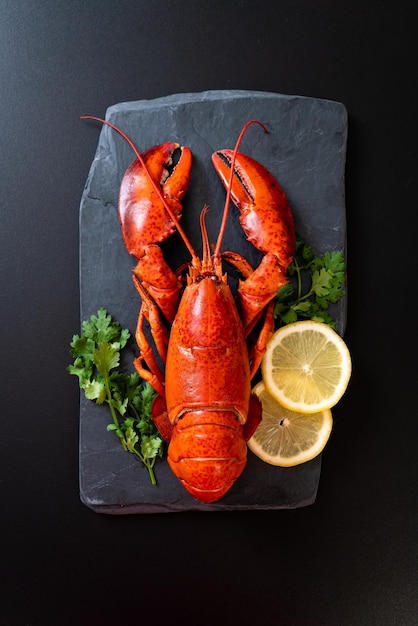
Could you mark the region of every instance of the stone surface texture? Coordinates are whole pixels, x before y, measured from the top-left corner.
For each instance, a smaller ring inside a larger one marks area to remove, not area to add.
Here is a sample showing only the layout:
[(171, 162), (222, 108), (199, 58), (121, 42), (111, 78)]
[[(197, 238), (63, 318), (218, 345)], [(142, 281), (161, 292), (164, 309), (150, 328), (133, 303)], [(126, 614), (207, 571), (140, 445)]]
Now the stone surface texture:
[[(258, 119), (270, 129), (267, 136), (256, 124), (248, 130), (240, 150), (258, 160), (274, 174), (286, 193), (294, 215), (296, 229), (318, 255), (328, 251), (346, 249), (344, 178), (347, 131), (347, 112), (341, 103), (320, 99), (260, 92), (230, 90), (174, 95), (157, 99), (117, 104), (108, 109), (106, 119), (117, 125), (132, 138), (140, 151), (167, 141), (176, 141), (191, 148), (194, 157), (192, 180), (184, 200), (183, 227), (200, 254), (199, 214), (204, 205), (208, 204), (207, 226), (211, 242), (216, 240), (226, 194), (211, 164), (211, 155), (216, 149), (233, 148), (242, 126), (250, 119)], [(82, 502), (97, 512), (115, 514), (169, 512), (192, 510), (216, 511), (227, 510), (295, 508), (311, 504), (315, 501), (320, 476), (321, 457), (294, 468), (277, 468), (265, 464), (248, 451), (248, 466), (228, 494), (218, 502), (208, 505), (197, 502), (184, 490), (163, 460), (157, 462), (155, 469), (158, 486), (151, 486), (147, 472), (134, 456), (124, 452), (114, 434), (105, 431), (110, 418), (107, 408), (86, 400), (82, 394), (80, 405), (80, 490)], [(134, 157), (130, 146), (110, 128), (103, 126), (80, 206), (80, 267), (81, 321), (103, 307), (134, 334), (140, 303), (130, 275), (136, 260), (127, 253), (122, 240), (117, 213), (118, 189), (124, 172)], [(247, 241), (238, 221), (238, 211), (232, 207), (223, 249), (237, 250), (257, 265), (261, 254)], [(174, 268), (189, 260), (187, 249), (176, 234), (163, 244), (166, 258)], [(340, 333), (344, 333), (346, 318), (346, 297), (333, 310)], [(133, 370), (132, 362), (137, 353), (134, 343), (124, 358), (125, 368)]]

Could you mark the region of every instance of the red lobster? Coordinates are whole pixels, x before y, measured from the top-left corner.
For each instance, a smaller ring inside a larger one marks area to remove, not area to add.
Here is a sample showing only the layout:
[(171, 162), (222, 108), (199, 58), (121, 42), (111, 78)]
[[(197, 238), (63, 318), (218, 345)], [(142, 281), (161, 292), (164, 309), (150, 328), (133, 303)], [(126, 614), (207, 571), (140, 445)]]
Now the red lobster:
[[(267, 132), (263, 124), (253, 119), (245, 125), (233, 150), (216, 151), (212, 156), (213, 164), (227, 191), (220, 232), (212, 255), (205, 224), (206, 207), (201, 211), (200, 222), (203, 245), (202, 260), (198, 257), (180, 224), (183, 197), (190, 181), (192, 157), (190, 149), (175, 143), (166, 143), (152, 148), (142, 155), (123, 131), (109, 122), (92, 116), (83, 116), (108, 125), (128, 141), (137, 156), (123, 176), (119, 196), (119, 219), (127, 251), (139, 261), (133, 271), (134, 284), (142, 299), (135, 337), (141, 353), (134, 363), (141, 377), (149, 382), (158, 393), (153, 405), (153, 418), (163, 437), (169, 442), (168, 463), (187, 491), (197, 500), (208, 503), (218, 500), (228, 491), (244, 469), (247, 459), (247, 442), (261, 421), (261, 403), (251, 392), (251, 380), (260, 364), (267, 342), (274, 330), (272, 300), (281, 286), (287, 282), (286, 270), (294, 255), (295, 235), (292, 214), (283, 190), (273, 176), (255, 160), (238, 152), (243, 135), (250, 124), (257, 123)], [(255, 271), (244, 257), (236, 252), (220, 252), (231, 198), (240, 211), (240, 223), (247, 237), (265, 255)], [(177, 229), (191, 255), (191, 262), (175, 271), (168, 266), (158, 245)], [(223, 260), (241, 273), (236, 302), (227, 283), (227, 276), (222, 269)], [(165, 367), (165, 376), (144, 333), (144, 320), (148, 321), (156, 350)], [(175, 149), (181, 152), (177, 165), (169, 171)]]

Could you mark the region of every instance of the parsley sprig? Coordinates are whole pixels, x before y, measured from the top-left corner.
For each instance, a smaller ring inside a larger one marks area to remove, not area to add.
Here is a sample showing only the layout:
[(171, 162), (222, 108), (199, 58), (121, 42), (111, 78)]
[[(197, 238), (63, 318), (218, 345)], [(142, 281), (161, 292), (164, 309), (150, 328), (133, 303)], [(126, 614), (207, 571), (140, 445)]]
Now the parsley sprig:
[(113, 431), (119, 439), (125, 451), (135, 454), (147, 468), (152, 484), (156, 484), (154, 465), (157, 458), (163, 455), (164, 443), (151, 417), (151, 406), (156, 393), (148, 383), (143, 384), (138, 374), (119, 371), (121, 351), (126, 345), (130, 337), (129, 330), (123, 329), (103, 308), (82, 323), (82, 334), (73, 336), (70, 353), (75, 360), (67, 369), (69, 373), (78, 376), (80, 389), (84, 391), (86, 398), (99, 404), (108, 403), (113, 422), (107, 426), (107, 431)]
[(274, 311), (274, 316), (278, 325), (283, 325), (295, 322), (302, 319), (311, 319), (329, 324), (332, 328), (336, 329), (336, 324), (328, 312), (329, 304), (338, 302), (345, 292), (343, 286), (345, 282), (345, 265), (344, 256), (342, 251), (327, 252), (321, 257), (316, 256), (309, 245), (298, 236), (296, 243), (296, 251), (293, 261), (287, 270), (289, 277), (293, 277), (290, 282), (283, 286), (277, 293)]

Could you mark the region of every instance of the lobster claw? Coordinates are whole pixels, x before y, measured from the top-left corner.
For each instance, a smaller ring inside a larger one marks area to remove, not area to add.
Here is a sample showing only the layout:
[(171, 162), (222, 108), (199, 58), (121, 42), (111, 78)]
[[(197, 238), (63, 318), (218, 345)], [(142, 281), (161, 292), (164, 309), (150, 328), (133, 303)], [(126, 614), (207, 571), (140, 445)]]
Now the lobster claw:
[[(239, 220), (248, 240), (264, 253), (273, 252), (277, 257), (282, 271), (284, 274), (293, 257), (295, 248), (295, 232), (291, 210), (283, 190), (272, 174), (260, 163), (248, 156), (237, 152), (234, 168), (234, 173), (231, 190), (231, 197), (240, 212)], [(228, 190), (233, 150), (219, 150), (212, 155), (213, 164), (225, 188)]]
[[(161, 242), (168, 238), (175, 230), (174, 222), (169, 215), (163, 201), (149, 178), (149, 174), (160, 188), (163, 196), (176, 218), (180, 220), (182, 208), (181, 201), (187, 189), (190, 180), (192, 159), (191, 151), (185, 147), (180, 147), (178, 143), (169, 142), (153, 147), (143, 155), (143, 160), (146, 166), (148, 174), (138, 159), (134, 160), (126, 171), (122, 180), (119, 195), (119, 216), (124, 242), (129, 253), (139, 260), (145, 253), (147, 246)], [(172, 167), (172, 157), (176, 150), (180, 150), (180, 157), (176, 165)]]

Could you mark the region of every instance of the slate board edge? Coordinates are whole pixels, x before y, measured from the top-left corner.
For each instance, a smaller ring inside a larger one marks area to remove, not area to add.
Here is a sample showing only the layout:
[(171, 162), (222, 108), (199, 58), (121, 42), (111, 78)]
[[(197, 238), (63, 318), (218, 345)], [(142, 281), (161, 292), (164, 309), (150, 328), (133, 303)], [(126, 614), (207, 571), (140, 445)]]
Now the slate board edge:
[(124, 108), (128, 110), (139, 105), (144, 108), (158, 106), (165, 107), (171, 104), (179, 104), (179, 100), (183, 103), (206, 101), (224, 100), (227, 99), (260, 98), (276, 100), (293, 100), (320, 101), (341, 109), (343, 115), (346, 123), (348, 115), (345, 105), (341, 102), (330, 99), (292, 94), (280, 94), (267, 91), (239, 90), (230, 89), (232, 90), (207, 90), (199, 92), (186, 92), (164, 96), (153, 99), (144, 99), (136, 101), (125, 101), (109, 106), (105, 116), (111, 115), (114, 109), (122, 110)]

